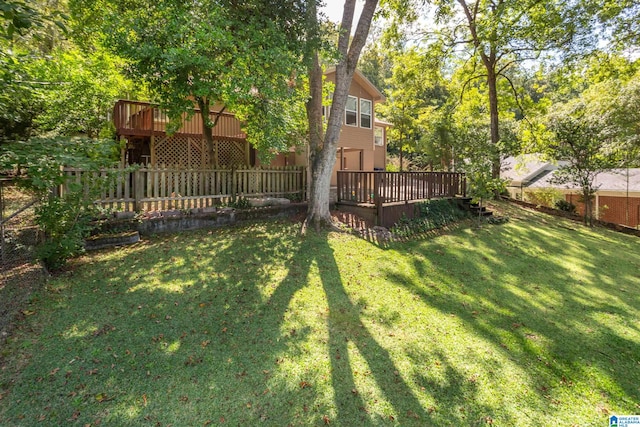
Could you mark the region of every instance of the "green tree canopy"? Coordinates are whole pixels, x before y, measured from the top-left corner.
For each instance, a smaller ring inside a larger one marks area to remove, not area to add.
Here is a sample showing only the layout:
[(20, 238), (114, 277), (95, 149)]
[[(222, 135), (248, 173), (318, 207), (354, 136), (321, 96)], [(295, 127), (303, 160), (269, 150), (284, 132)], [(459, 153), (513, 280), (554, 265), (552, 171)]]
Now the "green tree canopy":
[(290, 131), (291, 126), (300, 127), (299, 114), (290, 110), (301, 107), (300, 91), (301, 79), (302, 21), (306, 2), (299, 0), (275, 1), (259, 0), (240, 2), (228, 0), (213, 0), (178, 2), (166, 0), (144, 0), (133, 3), (123, 0), (71, 0), (72, 10), (76, 19), (85, 24), (84, 35), (89, 39), (86, 28), (96, 28), (100, 34), (100, 43), (125, 59), (131, 75), (146, 82), (155, 97), (175, 121), (185, 112), (192, 114), (194, 100), (202, 112), (205, 125), (204, 136), (212, 153), (213, 147), (211, 131), (216, 121), (210, 121), (208, 113), (212, 105), (220, 103), (232, 111), (255, 132), (249, 132), (250, 141), (258, 148), (283, 150), (292, 143), (288, 137), (299, 132)]

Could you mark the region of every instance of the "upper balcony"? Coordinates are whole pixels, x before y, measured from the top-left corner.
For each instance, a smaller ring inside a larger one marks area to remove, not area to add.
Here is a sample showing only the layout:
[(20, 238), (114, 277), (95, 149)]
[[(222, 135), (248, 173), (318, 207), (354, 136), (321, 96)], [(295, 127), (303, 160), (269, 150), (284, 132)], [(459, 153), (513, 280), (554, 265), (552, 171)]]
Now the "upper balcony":
[[(168, 114), (156, 105), (146, 102), (123, 100), (118, 100), (114, 106), (113, 119), (117, 134), (123, 136), (157, 136), (166, 134), (166, 127), (169, 122)], [(214, 139), (229, 139), (241, 141), (246, 140), (246, 134), (242, 131), (240, 121), (236, 119), (234, 114), (212, 110), (209, 114), (212, 122), (219, 116), (218, 122), (213, 131)], [(186, 113), (182, 113), (182, 126), (173, 135), (186, 135), (194, 137), (202, 137), (203, 127), (202, 117), (199, 109), (195, 108), (193, 114), (189, 119)]]

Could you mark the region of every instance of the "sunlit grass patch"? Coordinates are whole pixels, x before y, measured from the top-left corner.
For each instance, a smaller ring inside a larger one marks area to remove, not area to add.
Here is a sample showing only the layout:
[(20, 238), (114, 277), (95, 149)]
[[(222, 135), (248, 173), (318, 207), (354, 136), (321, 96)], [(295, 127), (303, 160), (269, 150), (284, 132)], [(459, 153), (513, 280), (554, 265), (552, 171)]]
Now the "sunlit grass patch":
[(609, 414), (637, 413), (640, 400), (640, 317), (640, 247), (637, 239), (598, 229), (593, 230), (536, 213), (504, 206), (511, 220), (503, 225), (464, 226), (449, 234), (380, 247), (347, 234), (298, 235), (298, 224), (261, 222), (247, 227), (156, 237), (127, 248), (90, 254), (76, 261), (34, 298), (15, 335), (1, 352), (5, 358), (0, 373), (0, 425), (157, 425), (492, 425), (526, 426), (557, 425), (601, 426), (606, 424)]

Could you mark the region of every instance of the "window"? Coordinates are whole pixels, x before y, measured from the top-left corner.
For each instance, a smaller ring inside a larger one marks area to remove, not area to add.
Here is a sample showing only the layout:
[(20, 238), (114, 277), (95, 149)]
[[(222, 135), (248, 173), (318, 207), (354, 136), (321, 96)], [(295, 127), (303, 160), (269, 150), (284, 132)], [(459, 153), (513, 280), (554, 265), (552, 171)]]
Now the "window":
[(347, 101), (345, 109), (345, 124), (351, 126), (357, 126), (357, 106), (358, 98), (353, 96), (349, 95)]
[(384, 129), (381, 127), (376, 126), (374, 132), (374, 144), (377, 146), (384, 146)]
[(372, 101), (365, 99), (360, 99), (360, 127), (364, 128), (371, 129), (372, 125), (371, 126), (372, 120)]

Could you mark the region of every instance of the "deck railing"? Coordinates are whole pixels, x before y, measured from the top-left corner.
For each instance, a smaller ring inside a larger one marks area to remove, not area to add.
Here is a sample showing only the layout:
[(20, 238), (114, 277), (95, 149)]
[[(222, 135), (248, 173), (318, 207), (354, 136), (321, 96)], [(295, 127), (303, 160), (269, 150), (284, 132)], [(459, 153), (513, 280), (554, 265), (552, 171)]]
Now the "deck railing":
[(292, 166), (279, 168), (215, 169), (187, 169), (175, 167), (160, 166), (151, 168), (134, 168), (105, 170), (98, 172), (66, 167), (64, 171), (69, 177), (66, 185), (61, 186), (58, 191), (63, 195), (71, 184), (89, 185), (97, 176), (109, 177), (109, 183), (104, 187), (95, 203), (107, 209), (115, 211), (150, 211), (201, 208), (228, 203), (239, 197), (285, 197), (295, 200), (306, 200), (306, 171), (304, 167)]
[(360, 204), (378, 204), (404, 202), (445, 197), (466, 196), (466, 181), (465, 174), (450, 172), (391, 172), (377, 171), (373, 172), (365, 171), (337, 171), (337, 196), (338, 202)]
[[(166, 112), (153, 104), (145, 102), (125, 100), (120, 100), (115, 103), (113, 114), (114, 125), (119, 135), (143, 136), (159, 135), (167, 132), (170, 120)], [(213, 137), (242, 140), (246, 139), (246, 134), (242, 131), (240, 122), (233, 114), (226, 112), (212, 112), (208, 115), (211, 122), (218, 120), (216, 125), (213, 129)], [(172, 130), (174, 134), (196, 135), (201, 137), (203, 130), (202, 116), (199, 109), (195, 108), (194, 113), (190, 118), (186, 113), (182, 114), (180, 127)]]

